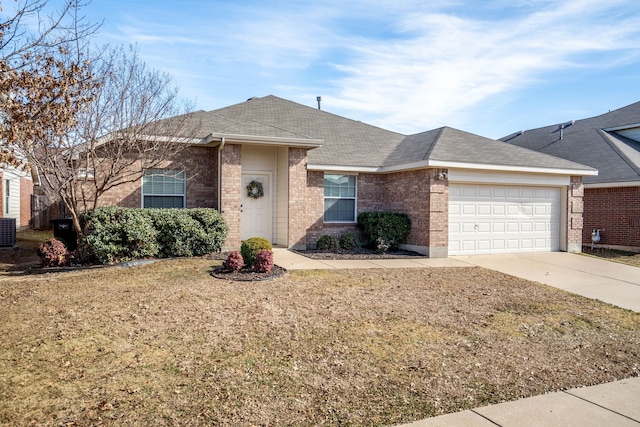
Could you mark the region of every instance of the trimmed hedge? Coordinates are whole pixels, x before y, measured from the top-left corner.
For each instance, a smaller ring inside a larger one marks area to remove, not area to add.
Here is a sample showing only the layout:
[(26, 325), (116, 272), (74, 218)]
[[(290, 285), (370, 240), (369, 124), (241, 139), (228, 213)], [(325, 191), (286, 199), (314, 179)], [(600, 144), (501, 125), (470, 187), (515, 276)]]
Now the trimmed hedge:
[(402, 213), (382, 211), (383, 212), (363, 212), (358, 215), (357, 221), (364, 234), (369, 240), (370, 244), (377, 249), (383, 251), (390, 249), (394, 250), (398, 248), (399, 244), (404, 243), (410, 231), (411, 227), (410, 219), (406, 214)]
[(361, 243), (359, 239), (357, 234), (353, 232), (345, 232), (340, 236), (339, 243), (340, 248), (347, 250), (353, 250), (361, 247)]
[(226, 239), (228, 228), (221, 215), (213, 209), (198, 208), (194, 209), (139, 209), (115, 207), (111, 206), (89, 211), (81, 217), (85, 235), (82, 240), (80, 254), (85, 261), (95, 261), (105, 264), (135, 259), (154, 257), (171, 257), (198, 256), (220, 251)]
[(253, 237), (242, 241), (241, 246), (240, 252), (245, 262), (245, 265), (252, 268), (255, 262), (257, 254), (262, 250), (272, 251), (272, 244), (266, 239), (259, 237)]
[(330, 235), (322, 235), (316, 243), (316, 248), (319, 250), (328, 250), (333, 252), (337, 252), (339, 247), (338, 240), (334, 237)]

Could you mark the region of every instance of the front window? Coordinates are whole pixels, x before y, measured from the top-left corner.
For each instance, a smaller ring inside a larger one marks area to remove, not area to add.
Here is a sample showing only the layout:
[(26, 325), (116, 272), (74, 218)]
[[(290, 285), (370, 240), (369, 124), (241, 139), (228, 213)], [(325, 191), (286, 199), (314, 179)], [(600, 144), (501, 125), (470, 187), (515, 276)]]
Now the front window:
[(356, 222), (356, 175), (324, 174), (324, 222)]
[(156, 169), (151, 169), (144, 172), (142, 187), (143, 203), (143, 208), (185, 208), (185, 196), (186, 192), (185, 179), (185, 172), (180, 170)]

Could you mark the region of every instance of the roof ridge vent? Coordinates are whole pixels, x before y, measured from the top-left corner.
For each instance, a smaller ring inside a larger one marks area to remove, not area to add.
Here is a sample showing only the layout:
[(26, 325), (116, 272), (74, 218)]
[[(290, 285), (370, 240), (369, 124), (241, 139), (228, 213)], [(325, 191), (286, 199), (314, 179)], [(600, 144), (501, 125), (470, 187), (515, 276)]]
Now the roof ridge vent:
[(517, 132), (511, 134), (506, 137), (502, 138), (502, 141), (505, 142), (510, 141), (510, 140), (522, 135), (525, 133), (525, 130), (521, 130)]

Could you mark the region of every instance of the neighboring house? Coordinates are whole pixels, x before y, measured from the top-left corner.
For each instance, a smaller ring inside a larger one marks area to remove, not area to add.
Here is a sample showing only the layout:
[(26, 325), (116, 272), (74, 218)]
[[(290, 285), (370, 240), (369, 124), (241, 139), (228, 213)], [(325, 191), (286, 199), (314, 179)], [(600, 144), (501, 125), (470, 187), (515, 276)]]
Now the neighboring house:
[(584, 245), (592, 245), (592, 231), (600, 230), (600, 244), (612, 248), (640, 251), (640, 102), (594, 117), (515, 133), (501, 139), (512, 145), (527, 148), (587, 165), (598, 169), (598, 175), (584, 177), (584, 222), (582, 240)]
[[(230, 227), (226, 249), (239, 248), (242, 239), (259, 235), (280, 246), (311, 249), (322, 234), (338, 235), (355, 228), (359, 212), (387, 210), (407, 213), (413, 223), (406, 247), (432, 257), (445, 257), (449, 255), (544, 251), (581, 251), (583, 178), (596, 175), (594, 168), (446, 127), (410, 136), (386, 130), (272, 96), (267, 96), (209, 112), (197, 111), (188, 117), (201, 125), (187, 141), (192, 145), (163, 169), (148, 170), (140, 182), (124, 186), (105, 194), (102, 203), (136, 207), (210, 207), (219, 209)], [(258, 198), (249, 197), (247, 187), (255, 181), (261, 184), (264, 195)]]
[(30, 225), (31, 211), (31, 196), (33, 193), (33, 183), (30, 171), (10, 166), (0, 166), (0, 218), (16, 218), (16, 228), (25, 228)]

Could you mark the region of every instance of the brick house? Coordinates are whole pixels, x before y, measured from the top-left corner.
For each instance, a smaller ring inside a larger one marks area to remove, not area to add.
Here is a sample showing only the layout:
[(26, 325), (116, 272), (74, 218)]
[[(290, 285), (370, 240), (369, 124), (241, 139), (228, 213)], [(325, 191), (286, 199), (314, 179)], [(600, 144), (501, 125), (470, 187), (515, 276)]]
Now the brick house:
[[(583, 177), (596, 175), (595, 169), (573, 162), (446, 127), (409, 136), (379, 128), (272, 96), (266, 96), (209, 112), (199, 111), (190, 114), (200, 125), (189, 139), (190, 148), (163, 169), (147, 170), (140, 182), (107, 194), (102, 203), (136, 207), (212, 207), (220, 210), (230, 227), (226, 249), (237, 248), (243, 239), (255, 236), (265, 237), (275, 245), (294, 248), (311, 248), (322, 234), (337, 235), (355, 229), (358, 212), (386, 210), (408, 213), (413, 225), (405, 247), (432, 257), (467, 254), (545, 251), (581, 251)], [(250, 198), (247, 191), (262, 186), (264, 197)]]
[(511, 144), (577, 162), (598, 169), (598, 175), (584, 176), (584, 223), (582, 237), (583, 245), (592, 245), (592, 231), (600, 230), (600, 246), (640, 252), (640, 102), (598, 116), (516, 133), (501, 139)]

